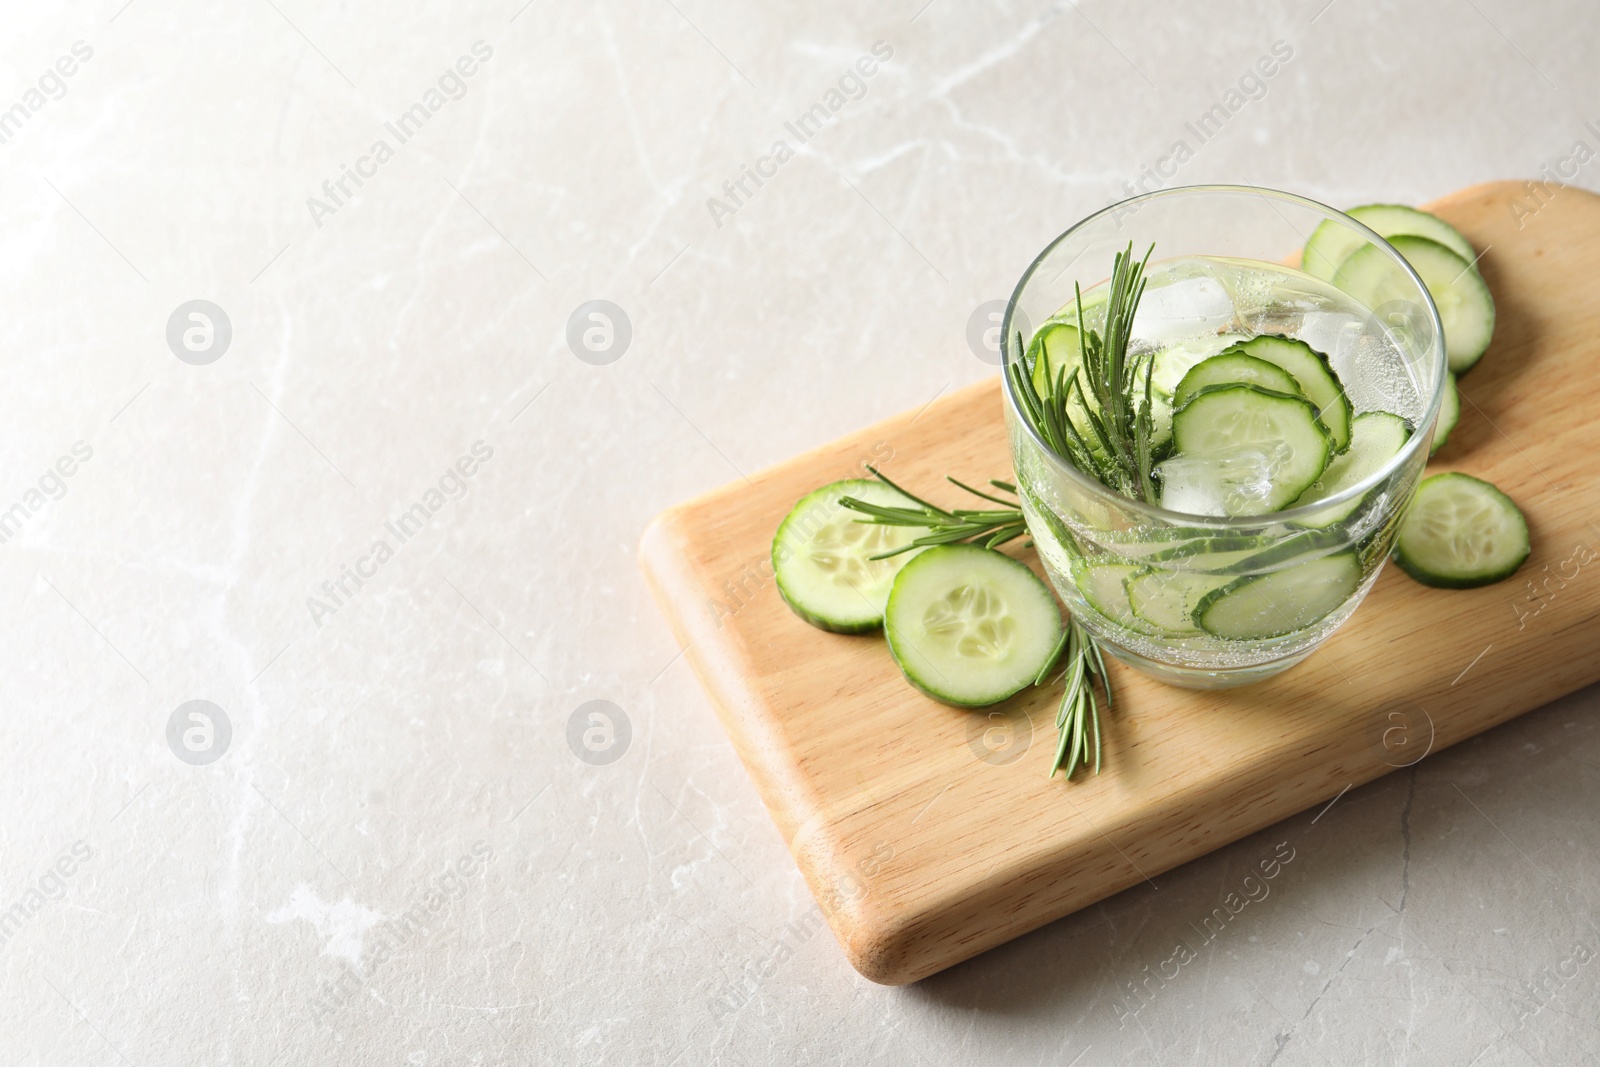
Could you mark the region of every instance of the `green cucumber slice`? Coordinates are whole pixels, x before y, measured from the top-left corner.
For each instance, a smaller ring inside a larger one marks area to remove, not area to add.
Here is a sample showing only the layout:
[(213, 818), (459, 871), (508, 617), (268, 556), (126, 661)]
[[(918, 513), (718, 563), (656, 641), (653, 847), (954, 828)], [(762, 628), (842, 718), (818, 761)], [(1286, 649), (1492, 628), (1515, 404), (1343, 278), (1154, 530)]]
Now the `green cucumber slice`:
[(1173, 394), (1173, 405), (1179, 409), (1201, 389), (1209, 386), (1236, 383), (1248, 384), (1291, 395), (1302, 395), (1297, 381), (1290, 373), (1274, 363), (1240, 352), (1225, 352), (1197, 364), (1186, 373)]
[(1447, 371), (1441, 399), (1441, 405), (1430, 450), (1430, 456), (1436, 454), (1447, 442), (1451, 433), (1459, 421), (1460, 409), (1460, 401), (1456, 377), (1453, 372)]
[(1330, 283), (1346, 259), (1356, 251), (1370, 244), (1364, 236), (1339, 221), (1328, 219), (1319, 224), (1304, 247), (1301, 259), (1301, 270), (1319, 280)]
[(1389, 204), (1373, 204), (1350, 209), (1347, 214), (1361, 222), (1392, 243), (1392, 239), (1398, 236), (1412, 236), (1426, 238), (1443, 245), (1469, 262), (1476, 262), (1477, 252), (1465, 236), (1453, 226), (1436, 216), (1412, 207)]
[(1223, 535), (1202, 541), (1191, 542), (1145, 556), (1152, 566), (1179, 566), (1185, 570), (1197, 573), (1225, 575), (1230, 578), (1282, 568), (1306, 556), (1324, 554), (1346, 542), (1347, 538), (1339, 532), (1320, 528), (1298, 528), (1286, 526), (1281, 534), (1241, 535)]
[(1170, 564), (1175, 561), (1203, 557), (1209, 561), (1243, 559), (1272, 544), (1273, 538), (1255, 534), (1211, 534), (1162, 547), (1145, 555), (1148, 560)]
[[(1412, 434), (1413, 428), (1407, 420), (1387, 412), (1375, 411), (1361, 414), (1353, 420), (1351, 444), (1348, 450), (1331, 460), (1320, 478), (1295, 501), (1294, 508), (1310, 505), (1351, 488), (1376, 473), (1399, 454)], [(1363, 496), (1319, 511), (1298, 521), (1305, 526), (1325, 527), (1344, 520), (1359, 509), (1364, 500)]]
[[(1051, 322), (1041, 329), (1032, 343), (1033, 360), (1031, 375), (1034, 387), (1042, 397), (1048, 397), (1054, 390), (1058, 381), (1065, 382), (1082, 364), (1081, 334), (1076, 326), (1063, 322)], [(1103, 448), (1091, 427), (1088, 410), (1082, 399), (1083, 394), (1074, 388), (1073, 397), (1067, 408), (1067, 417), (1091, 450), (1097, 452)], [(1088, 382), (1080, 377), (1078, 385), (1088, 390)]]
[(1456, 471), (1432, 476), (1421, 482), (1399, 532), (1395, 554), (1396, 562), (1406, 573), (1423, 584), (1445, 588), (1473, 588), (1501, 581), (1515, 572), (1531, 553), (1527, 521), (1513, 501), (1493, 484)]
[(1087, 563), (1080, 561), (1073, 569), (1074, 584), (1091, 608), (1115, 624), (1133, 632), (1148, 636), (1154, 635), (1157, 631), (1133, 613), (1126, 591), (1126, 581), (1143, 567), (1118, 563)]
[(1152, 550), (1159, 546), (1177, 544), (1212, 537), (1214, 530), (1199, 526), (1164, 526), (1160, 527), (1135, 527), (1101, 532), (1097, 540), (1115, 549), (1125, 545), (1138, 549), (1148, 547)]
[(1337, 375), (1326, 356), (1303, 341), (1276, 334), (1259, 335), (1236, 346), (1237, 350), (1272, 363), (1291, 374), (1299, 385), (1301, 394), (1316, 407), (1318, 419), (1328, 431), (1336, 451), (1343, 451), (1349, 444), (1352, 406)]
[(913, 506), (913, 502), (878, 480), (850, 479), (825, 486), (800, 499), (778, 528), (771, 549), (776, 584), (782, 598), (801, 618), (819, 628), (845, 634), (869, 632), (880, 628), (894, 578), (915, 552), (906, 552), (880, 561), (871, 556), (894, 551), (929, 531), (919, 527), (892, 527), (862, 522), (860, 514), (840, 506), (839, 500), (847, 495), (888, 506)]
[(1033, 344), (1032, 381), (1041, 397), (1048, 396), (1062, 371), (1069, 376), (1081, 363), (1080, 334), (1076, 326), (1065, 323), (1051, 323), (1042, 329)]
[[(1237, 561), (1208, 569), (1233, 575), (1252, 575), (1299, 565), (1300, 560), (1315, 556), (1321, 556), (1348, 543), (1348, 537), (1341, 531), (1313, 527), (1297, 530), (1273, 541), (1273, 543)], [(1205, 560), (1196, 560), (1195, 567), (1205, 566)]]
[[(1469, 261), (1438, 242), (1421, 237), (1397, 236), (1389, 241), (1420, 276), (1438, 309), (1443, 328), (1449, 369), (1459, 376), (1472, 367), (1486, 351), (1494, 330), (1495, 308), (1488, 286)], [(1369, 245), (1350, 256), (1332, 282), (1371, 309), (1383, 303), (1385, 290), (1392, 281), (1392, 269), (1381, 247)]]
[[(1367, 226), (1383, 238), (1391, 240), (1397, 236), (1417, 236), (1435, 241), (1473, 263), (1478, 255), (1468, 240), (1456, 228), (1433, 215), (1404, 205), (1374, 204), (1349, 209), (1346, 214)], [(1302, 270), (1323, 281), (1331, 281), (1348, 258), (1367, 243), (1363, 237), (1331, 219), (1320, 224), (1306, 245), (1302, 258)]]
[(1228, 547), (1235, 539), (1218, 539), (1216, 548), (1203, 548), (1199, 547), (1182, 555), (1169, 555), (1164, 558), (1150, 557), (1152, 565), (1165, 566), (1178, 562), (1184, 569), (1198, 573), (1226, 574), (1231, 577), (1254, 572), (1255, 560), (1274, 546), (1271, 538), (1262, 537), (1247, 547)]
[[(1128, 560), (1160, 559), (1169, 556), (1180, 556), (1188, 554), (1182, 550), (1184, 545), (1191, 542), (1176, 542), (1159, 540), (1150, 542), (1140, 541), (1110, 541), (1102, 542), (1097, 546), (1119, 557)], [(1191, 551), (1201, 551), (1203, 542), (1197, 542)]]
[(896, 575), (883, 619), (890, 652), (910, 683), (934, 699), (958, 707), (982, 707), (1005, 700), (1034, 682), (1057, 650), (1064, 630), (1060, 611), (1049, 589), (1027, 566), (997, 551), (964, 544), (926, 548)]
[(1195, 366), (1208, 360), (1246, 338), (1241, 334), (1228, 333), (1205, 336), (1171, 345), (1157, 351), (1152, 358), (1151, 381), (1153, 433), (1151, 442), (1159, 455), (1171, 441), (1171, 422), (1175, 407), (1174, 394), (1183, 377)]
[(1228, 640), (1253, 641), (1284, 636), (1309, 627), (1343, 605), (1359, 588), (1362, 578), (1362, 565), (1354, 552), (1325, 556), (1262, 575), (1241, 578), (1204, 596), (1195, 610), (1194, 617), (1202, 630)]
[(1097, 546), (1123, 560), (1132, 562), (1145, 561), (1171, 566), (1175, 565), (1189, 568), (1190, 564), (1177, 562), (1197, 556), (1206, 556), (1208, 560), (1231, 555), (1245, 556), (1272, 543), (1272, 538), (1253, 534), (1223, 534), (1213, 529), (1172, 527), (1161, 529), (1140, 529), (1135, 537), (1114, 537), (1098, 541)]
[(1233, 333), (1210, 335), (1171, 345), (1157, 351), (1152, 358), (1152, 393), (1172, 398), (1183, 378), (1192, 368), (1247, 339), (1246, 335)]
[(1256, 515), (1283, 509), (1318, 479), (1333, 453), (1330, 436), (1306, 398), (1262, 389), (1249, 384), (1211, 386), (1195, 394), (1174, 417), (1174, 441), (1179, 455), (1162, 463), (1162, 505), (1170, 509), (1205, 515)]
[(1173, 570), (1152, 567), (1140, 570), (1126, 578), (1125, 587), (1128, 602), (1133, 613), (1144, 621), (1169, 634), (1188, 635), (1201, 632), (1193, 620), (1193, 612), (1203, 597), (1231, 581), (1232, 577), (1184, 570)]

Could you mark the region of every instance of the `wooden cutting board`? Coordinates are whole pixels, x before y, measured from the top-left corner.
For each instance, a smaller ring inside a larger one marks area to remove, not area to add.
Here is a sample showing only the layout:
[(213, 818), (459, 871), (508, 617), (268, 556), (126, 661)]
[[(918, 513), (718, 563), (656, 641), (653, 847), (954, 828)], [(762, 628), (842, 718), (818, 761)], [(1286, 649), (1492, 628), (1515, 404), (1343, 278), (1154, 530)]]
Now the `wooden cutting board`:
[[(1108, 720), (1102, 775), (1046, 779), (1054, 741), (1055, 690), (1031, 690), (988, 712), (951, 709), (920, 695), (903, 681), (880, 638), (832, 636), (802, 623), (780, 600), (767, 562), (771, 535), (791, 505), (807, 491), (876, 463), (902, 484), (950, 504), (962, 497), (941, 479), (1011, 477), (997, 376), (660, 514), (642, 536), (641, 564), (667, 618), (848, 958), (867, 978), (890, 985), (915, 981), (1160, 873), (1600, 679), (1600, 231), (1600, 197), (1580, 190), (1504, 182), (1472, 187), (1429, 206), (1473, 241), (1500, 315), (1492, 348), (1462, 383), (1462, 420), (1430, 470), (1463, 470), (1495, 482), (1522, 505), (1532, 532), (1533, 555), (1514, 579), (1473, 591), (1429, 590), (1389, 566), (1357, 613), (1316, 655), (1273, 680), (1228, 692), (1197, 692), (1165, 687), (1113, 662), (1116, 709)], [(1038, 569), (1031, 549), (1014, 553)]]

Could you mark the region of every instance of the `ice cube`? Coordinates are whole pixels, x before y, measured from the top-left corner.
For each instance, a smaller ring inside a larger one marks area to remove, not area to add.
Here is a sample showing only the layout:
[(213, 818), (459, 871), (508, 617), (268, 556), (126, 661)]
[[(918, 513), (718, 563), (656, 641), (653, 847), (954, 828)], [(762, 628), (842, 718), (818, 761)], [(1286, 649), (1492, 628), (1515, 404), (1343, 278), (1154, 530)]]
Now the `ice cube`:
[[(1346, 303), (1332, 287), (1308, 277), (1275, 270), (1243, 269), (1222, 274), (1221, 278), (1230, 295), (1242, 327), (1252, 334), (1271, 333), (1303, 336), (1306, 319), (1319, 314), (1341, 310)], [(1307, 338), (1314, 347), (1322, 347)]]
[(1234, 300), (1209, 267), (1201, 261), (1176, 264), (1157, 277), (1166, 284), (1151, 285), (1144, 293), (1134, 316), (1133, 336), (1144, 342), (1157, 345), (1190, 337), (1203, 332), (1215, 332), (1235, 320)]
[(1308, 312), (1302, 317), (1297, 334), (1298, 338), (1325, 355), (1329, 357), (1336, 372), (1343, 378), (1345, 374), (1349, 351), (1361, 327), (1360, 319), (1346, 310)]
[(1260, 514), (1270, 510), (1269, 500), (1273, 487), (1273, 475), (1288, 455), (1288, 446), (1282, 442), (1265, 442), (1202, 453), (1179, 454), (1157, 465), (1153, 472), (1161, 484), (1161, 505), (1170, 510), (1205, 516), (1231, 516)]

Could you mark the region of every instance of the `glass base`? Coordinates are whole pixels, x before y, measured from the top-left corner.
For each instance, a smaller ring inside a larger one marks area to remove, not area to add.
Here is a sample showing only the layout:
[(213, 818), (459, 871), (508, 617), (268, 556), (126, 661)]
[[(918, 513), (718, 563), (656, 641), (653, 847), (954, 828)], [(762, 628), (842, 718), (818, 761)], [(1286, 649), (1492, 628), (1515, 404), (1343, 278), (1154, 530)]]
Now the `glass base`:
[(1152, 660), (1101, 638), (1100, 647), (1108, 654), (1148, 676), (1169, 685), (1188, 689), (1211, 690), (1240, 687), (1268, 679), (1297, 664), (1309, 656), (1315, 647), (1279, 659), (1239, 667), (1207, 669), (1181, 666)]

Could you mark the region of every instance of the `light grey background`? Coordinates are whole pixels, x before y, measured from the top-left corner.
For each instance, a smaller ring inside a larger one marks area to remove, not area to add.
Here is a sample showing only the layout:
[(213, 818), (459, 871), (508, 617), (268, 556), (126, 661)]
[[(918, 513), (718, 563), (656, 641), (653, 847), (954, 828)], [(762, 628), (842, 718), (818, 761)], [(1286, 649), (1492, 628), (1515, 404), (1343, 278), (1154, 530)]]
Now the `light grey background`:
[[(1424, 200), (1485, 179), (1532, 176), (1596, 136), (1600, 14), (1585, 2), (979, 3), (717, 4), (696, 0), (434, 3), (102, 0), (7, 7), (0, 43), (0, 108), (24, 107), (1, 148), (0, 512), (22, 502), (26, 521), (0, 548), (0, 905), (26, 914), (0, 947), (0, 1059), (13, 1064), (979, 1064), (1569, 1064), (1596, 1058), (1596, 691), (1576, 696), (1165, 876), (909, 989), (875, 988), (848, 969), (645, 589), (633, 559), (639, 531), (660, 508), (993, 372), (965, 342), (972, 309), (1002, 296), (1049, 237), (1124, 191), (1281, 40), (1294, 54), (1172, 180), (1259, 182), (1334, 203)], [(881, 40), (894, 54), (803, 150), (718, 227), (707, 204)], [(323, 195), (477, 41), (493, 53), (350, 198)], [(1282, 841), (1295, 858), (1175, 979), (1131, 992)], [(189, 300), (213, 301), (231, 321), (231, 345), (211, 364), (182, 362), (167, 345), (168, 316)], [(625, 310), (632, 342), (614, 363), (581, 362), (566, 345), (571, 311), (601, 298)], [(232, 726), (229, 750), (199, 765), (168, 748), (168, 717), (189, 700), (213, 701)], [(361, 558), (479, 442), (493, 454), (381, 566)], [(612, 763), (584, 761), (589, 719), (568, 730), (575, 708), (597, 699), (621, 708), (632, 737)], [(335, 604), (320, 589), (357, 563), (371, 576)], [(45, 473), (80, 440), (93, 456), (57, 483)], [(93, 54), (58, 84), (45, 74), (81, 40)]]

